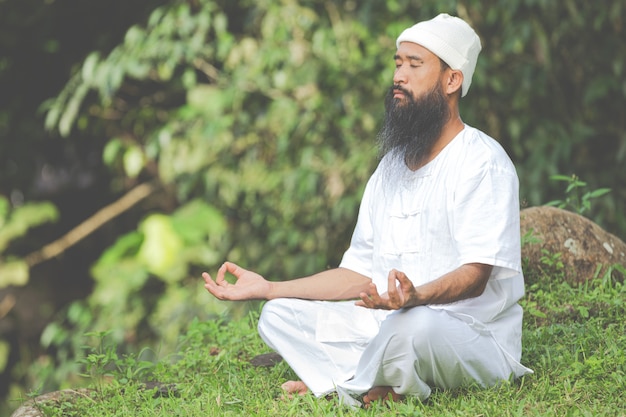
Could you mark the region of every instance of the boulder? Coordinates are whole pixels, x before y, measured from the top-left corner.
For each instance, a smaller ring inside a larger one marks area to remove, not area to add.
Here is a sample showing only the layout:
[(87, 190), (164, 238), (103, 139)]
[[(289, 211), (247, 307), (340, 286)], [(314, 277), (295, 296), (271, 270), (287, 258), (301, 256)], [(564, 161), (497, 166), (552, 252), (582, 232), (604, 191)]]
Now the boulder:
[[(573, 283), (583, 282), (597, 276), (604, 276), (609, 268), (617, 264), (626, 268), (626, 244), (616, 236), (607, 232), (588, 219), (576, 213), (550, 206), (540, 206), (523, 209), (520, 214), (522, 236), (530, 236), (530, 239), (523, 237), (522, 257), (525, 261), (526, 276), (539, 276), (532, 273), (563, 273), (566, 281)], [(613, 268), (613, 277), (623, 281), (624, 275)], [(556, 265), (560, 261), (562, 266)]]
[[(66, 401), (73, 401), (77, 396), (89, 397), (91, 398), (95, 393), (94, 389), (83, 388), (77, 389), (67, 389), (55, 391), (40, 395), (27, 401), (14, 411), (11, 417), (44, 417), (49, 414), (45, 414), (42, 406), (45, 405), (49, 407), (56, 407)], [(171, 395), (177, 396), (179, 392), (176, 384), (167, 384), (156, 381), (141, 382), (140, 389), (153, 392), (153, 398), (162, 397), (167, 397)], [(120, 392), (123, 394), (123, 390)]]
[(54, 403), (59, 403), (63, 401), (70, 401), (75, 397), (81, 395), (89, 395), (92, 390), (84, 389), (75, 390), (71, 389), (64, 389), (66, 390), (56, 391), (40, 395), (27, 401), (12, 413), (11, 417), (45, 417), (44, 411), (41, 405), (51, 405)]

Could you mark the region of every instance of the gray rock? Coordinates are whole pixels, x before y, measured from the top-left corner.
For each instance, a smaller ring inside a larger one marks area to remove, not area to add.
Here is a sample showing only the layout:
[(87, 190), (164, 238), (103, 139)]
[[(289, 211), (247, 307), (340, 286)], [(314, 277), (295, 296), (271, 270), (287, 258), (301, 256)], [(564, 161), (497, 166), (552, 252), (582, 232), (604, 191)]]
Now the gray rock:
[(40, 395), (27, 401), (14, 411), (11, 417), (46, 417), (41, 411), (40, 405), (64, 401), (79, 396), (89, 395), (92, 390), (86, 389), (64, 389), (66, 390), (56, 391)]
[[(533, 272), (540, 273), (564, 273), (564, 279), (571, 283), (583, 282), (597, 276), (604, 276), (610, 267), (616, 264), (622, 265), (626, 269), (626, 244), (616, 236), (606, 231), (590, 220), (576, 213), (549, 206), (540, 206), (523, 209), (520, 214), (521, 228), (522, 237), (531, 231), (534, 242), (525, 243), (522, 247), (522, 257), (528, 260), (526, 274), (532, 276)], [(560, 269), (541, 260), (545, 255), (549, 257), (560, 253), (559, 260), (564, 266)], [(613, 278), (623, 281), (625, 277), (619, 271), (613, 270)]]

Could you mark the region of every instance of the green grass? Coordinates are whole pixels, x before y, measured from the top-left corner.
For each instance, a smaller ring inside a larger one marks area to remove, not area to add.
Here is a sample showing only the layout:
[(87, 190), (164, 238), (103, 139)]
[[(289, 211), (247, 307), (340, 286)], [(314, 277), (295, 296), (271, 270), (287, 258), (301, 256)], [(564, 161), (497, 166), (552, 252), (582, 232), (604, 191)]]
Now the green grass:
[[(402, 402), (375, 406), (370, 409), (353, 409), (340, 405), (336, 397), (319, 399), (309, 395), (292, 399), (280, 399), (282, 382), (296, 377), (283, 361), (273, 367), (253, 367), (248, 361), (255, 356), (269, 351), (256, 332), (256, 312), (235, 321), (193, 322), (182, 338), (177, 356), (155, 362), (140, 359), (142, 355), (118, 358), (113, 348), (106, 346), (106, 334), (99, 335), (104, 343), (88, 352), (83, 363), (92, 394), (38, 406), (46, 416), (273, 416), (498, 416), (626, 416), (624, 393), (626, 386), (626, 290), (623, 284), (600, 278), (578, 286), (571, 286), (557, 278), (543, 277), (528, 285), (527, 297), (521, 302), (526, 312), (523, 337), (523, 363), (536, 371), (532, 375), (488, 389), (469, 387), (447, 391), (435, 391), (425, 403), (410, 398)], [(176, 385), (176, 391), (159, 396), (139, 383), (151, 380)]]

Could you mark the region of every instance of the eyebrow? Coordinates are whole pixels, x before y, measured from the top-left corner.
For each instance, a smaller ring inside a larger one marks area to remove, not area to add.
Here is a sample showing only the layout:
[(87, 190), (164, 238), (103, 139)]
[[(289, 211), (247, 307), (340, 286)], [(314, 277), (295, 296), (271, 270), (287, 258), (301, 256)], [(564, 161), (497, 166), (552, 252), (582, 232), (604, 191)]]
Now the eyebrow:
[[(419, 56), (415, 55), (411, 55), (407, 56), (407, 59), (413, 61), (419, 61), (423, 63), (424, 61), (424, 59)], [(394, 56), (394, 60), (403, 59), (400, 55), (396, 54)]]

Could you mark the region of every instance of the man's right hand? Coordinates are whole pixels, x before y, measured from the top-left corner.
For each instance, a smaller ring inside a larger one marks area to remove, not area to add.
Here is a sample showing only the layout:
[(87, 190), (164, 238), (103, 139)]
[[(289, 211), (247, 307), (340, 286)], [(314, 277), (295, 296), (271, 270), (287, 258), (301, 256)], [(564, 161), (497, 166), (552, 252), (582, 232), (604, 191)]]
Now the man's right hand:
[[(221, 300), (229, 300), (234, 301), (238, 300), (267, 299), (272, 287), (272, 283), (263, 278), (262, 276), (254, 272), (246, 270), (231, 262), (225, 262), (219, 269), (215, 280), (206, 272), (202, 273), (205, 283), (205, 287), (212, 295)], [(236, 282), (232, 284), (228, 282), (225, 278), (226, 273), (230, 273), (236, 278)]]

